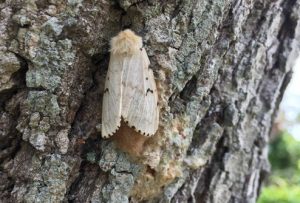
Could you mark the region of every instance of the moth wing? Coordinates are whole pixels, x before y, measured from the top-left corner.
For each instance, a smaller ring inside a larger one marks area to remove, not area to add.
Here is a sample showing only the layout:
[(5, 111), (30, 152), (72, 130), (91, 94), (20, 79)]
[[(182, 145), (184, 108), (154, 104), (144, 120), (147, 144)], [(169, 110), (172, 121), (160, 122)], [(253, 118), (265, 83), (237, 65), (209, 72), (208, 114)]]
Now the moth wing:
[(155, 134), (158, 127), (158, 117), (157, 96), (157, 92), (153, 74), (152, 70), (148, 68), (150, 63), (147, 55), (145, 49), (142, 50), (128, 57), (124, 61), (124, 67), (122, 86), (123, 84), (122, 101), (122, 116), (129, 126), (135, 127), (136, 131), (140, 131), (142, 134), (151, 135)]
[(148, 73), (149, 83), (147, 88), (148, 90), (148, 88), (153, 90), (153, 97), (146, 97), (146, 101), (147, 101), (149, 108), (150, 106), (148, 114), (151, 115), (152, 115), (152, 120), (151, 123), (153, 124), (148, 126), (149, 130), (149, 131), (154, 132), (153, 134), (157, 131), (159, 122), (159, 114), (158, 99), (157, 90), (152, 69), (148, 69)]
[(122, 66), (123, 57), (115, 54), (111, 54), (110, 59), (109, 66), (106, 78), (103, 98), (102, 115), (102, 127), (101, 129), (102, 133), (102, 137), (106, 138), (114, 134), (120, 126), (121, 120), (121, 111), (122, 89), (122, 84), (121, 86), (123, 65)]

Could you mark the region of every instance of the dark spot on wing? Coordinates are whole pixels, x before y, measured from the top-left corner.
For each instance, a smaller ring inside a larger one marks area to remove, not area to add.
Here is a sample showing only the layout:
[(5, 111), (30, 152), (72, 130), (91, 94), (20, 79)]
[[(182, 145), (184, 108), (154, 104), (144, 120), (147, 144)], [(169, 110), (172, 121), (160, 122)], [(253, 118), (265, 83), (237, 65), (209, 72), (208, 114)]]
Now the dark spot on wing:
[(148, 80), (148, 77), (146, 77), (146, 80)]
[(152, 91), (149, 87), (146, 92), (146, 97), (149, 91), (150, 92), (153, 94), (153, 89)]
[(104, 91), (104, 93), (109, 92), (109, 89), (107, 87)]

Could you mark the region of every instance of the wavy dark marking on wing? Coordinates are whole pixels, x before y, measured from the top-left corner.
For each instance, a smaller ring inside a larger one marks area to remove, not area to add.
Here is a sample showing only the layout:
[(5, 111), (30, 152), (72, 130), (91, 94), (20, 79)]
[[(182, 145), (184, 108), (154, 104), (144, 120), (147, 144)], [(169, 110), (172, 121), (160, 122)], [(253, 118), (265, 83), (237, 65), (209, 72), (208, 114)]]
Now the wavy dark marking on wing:
[(153, 89), (152, 91), (149, 87), (146, 92), (146, 97), (148, 93), (149, 92), (153, 94)]

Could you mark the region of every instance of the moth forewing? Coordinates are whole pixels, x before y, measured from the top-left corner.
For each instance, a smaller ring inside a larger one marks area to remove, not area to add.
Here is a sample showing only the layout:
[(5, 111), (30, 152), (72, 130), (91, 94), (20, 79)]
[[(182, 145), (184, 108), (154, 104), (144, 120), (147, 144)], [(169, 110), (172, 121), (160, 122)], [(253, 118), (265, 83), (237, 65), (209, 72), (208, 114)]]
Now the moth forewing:
[(108, 73), (107, 73), (105, 85), (103, 97), (102, 116), (102, 126), (101, 130), (102, 132), (102, 137), (106, 138), (114, 134), (120, 126), (121, 120), (121, 100), (122, 90), (121, 81), (122, 73), (122, 69), (119, 68), (121, 64), (116, 55), (115, 57), (112, 53), (109, 65)]
[(136, 56), (132, 57), (130, 62), (130, 66), (124, 68), (129, 68), (129, 70), (135, 70), (133, 71), (124, 71), (129, 73), (134, 77), (123, 81), (123, 92), (122, 99), (123, 97), (122, 108), (122, 115), (127, 121), (129, 125), (135, 127), (136, 130), (142, 134), (149, 136), (154, 135), (157, 129), (155, 120), (152, 118), (157, 118), (156, 108), (157, 106), (157, 96), (156, 87), (153, 75), (153, 72), (149, 68), (149, 60), (146, 53), (144, 47)]

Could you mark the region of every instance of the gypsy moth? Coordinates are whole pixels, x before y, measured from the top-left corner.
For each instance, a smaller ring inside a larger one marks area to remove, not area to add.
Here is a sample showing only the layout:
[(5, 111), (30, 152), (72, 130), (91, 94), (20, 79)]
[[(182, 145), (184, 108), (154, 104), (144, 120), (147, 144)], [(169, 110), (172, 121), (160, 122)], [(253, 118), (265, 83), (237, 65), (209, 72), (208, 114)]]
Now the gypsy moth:
[(102, 137), (106, 138), (112, 135), (120, 128), (122, 118), (126, 124), (140, 134), (148, 136), (154, 135), (158, 128), (159, 118), (159, 109), (157, 105), (158, 96), (155, 82), (152, 70), (149, 68), (150, 62), (146, 52), (142, 45), (142, 38), (138, 36), (131, 30), (128, 29), (121, 32), (111, 40), (110, 59), (108, 71), (105, 84), (102, 111)]

